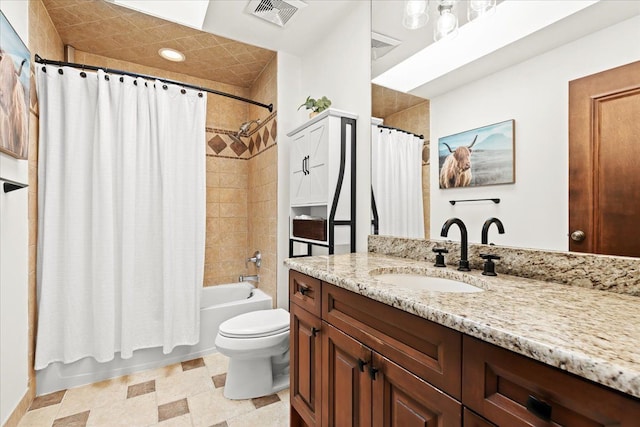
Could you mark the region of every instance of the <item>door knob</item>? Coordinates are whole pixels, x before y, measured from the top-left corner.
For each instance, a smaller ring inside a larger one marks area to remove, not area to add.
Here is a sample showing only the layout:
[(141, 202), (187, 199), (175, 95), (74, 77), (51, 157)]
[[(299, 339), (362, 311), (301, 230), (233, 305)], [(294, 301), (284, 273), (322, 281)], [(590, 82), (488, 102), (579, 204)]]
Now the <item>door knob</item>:
[(580, 242), (584, 240), (586, 236), (584, 232), (581, 230), (577, 230), (573, 232), (572, 232), (570, 236), (573, 241)]

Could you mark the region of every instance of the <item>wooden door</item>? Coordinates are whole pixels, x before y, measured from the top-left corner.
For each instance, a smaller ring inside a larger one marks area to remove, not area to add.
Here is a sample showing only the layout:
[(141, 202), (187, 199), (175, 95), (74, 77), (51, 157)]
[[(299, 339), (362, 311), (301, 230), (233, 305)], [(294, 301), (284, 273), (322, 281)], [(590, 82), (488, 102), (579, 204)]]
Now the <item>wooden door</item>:
[(354, 339), (328, 324), (323, 322), (323, 374), (322, 403), (323, 407), (322, 422), (323, 427), (371, 427), (371, 381), (369, 377), (368, 369), (371, 359), (371, 350)]
[[(321, 406), (321, 376), (322, 370), (321, 333), (322, 323), (320, 319), (294, 304), (290, 305), (291, 320), (290, 331), (291, 335), (290, 344), (292, 366), (290, 366), (290, 394), (291, 404), (305, 423), (311, 427), (320, 426)], [(292, 420), (292, 426), (296, 424)]]
[(569, 82), (569, 249), (573, 251), (626, 256), (640, 257), (640, 175), (639, 171), (640, 153), (640, 61)]
[(373, 427), (460, 427), (462, 422), (462, 408), (461, 404), (443, 392), (377, 353), (373, 353), (373, 367), (378, 370), (373, 383)]

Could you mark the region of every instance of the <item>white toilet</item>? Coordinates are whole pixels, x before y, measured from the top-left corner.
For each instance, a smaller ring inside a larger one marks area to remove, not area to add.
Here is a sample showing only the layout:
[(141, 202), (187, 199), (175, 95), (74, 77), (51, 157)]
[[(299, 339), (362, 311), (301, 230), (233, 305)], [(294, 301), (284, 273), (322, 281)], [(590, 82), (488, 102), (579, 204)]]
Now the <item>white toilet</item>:
[(289, 387), (289, 330), (290, 326), (289, 313), (283, 309), (270, 309), (246, 313), (232, 318), (222, 323), (215, 340), (215, 344), (219, 352), (230, 358), (224, 391), (224, 396), (230, 399), (248, 399), (272, 394)]

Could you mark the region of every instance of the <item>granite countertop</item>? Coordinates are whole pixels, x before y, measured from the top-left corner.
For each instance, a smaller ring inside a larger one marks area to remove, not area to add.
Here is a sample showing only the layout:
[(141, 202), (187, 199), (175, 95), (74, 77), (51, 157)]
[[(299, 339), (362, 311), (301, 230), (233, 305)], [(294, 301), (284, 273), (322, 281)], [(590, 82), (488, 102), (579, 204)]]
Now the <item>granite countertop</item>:
[[(483, 276), (480, 271), (460, 272), (452, 268), (435, 268), (432, 263), (422, 262), (373, 253), (355, 253), (340, 255), (293, 258), (285, 261), (285, 265), (295, 270), (445, 326), (628, 394), (640, 398), (640, 301), (639, 297), (505, 275), (494, 277)], [(406, 289), (383, 283), (369, 273), (382, 272), (413, 272), (460, 280), (483, 288), (485, 292), (467, 293), (443, 293)]]

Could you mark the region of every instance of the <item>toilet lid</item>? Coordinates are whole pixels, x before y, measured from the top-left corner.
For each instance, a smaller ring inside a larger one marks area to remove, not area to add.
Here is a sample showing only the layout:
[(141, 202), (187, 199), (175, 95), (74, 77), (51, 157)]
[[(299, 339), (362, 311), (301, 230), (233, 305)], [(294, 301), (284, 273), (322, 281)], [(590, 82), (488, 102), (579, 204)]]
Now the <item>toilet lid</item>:
[(289, 313), (285, 310), (280, 308), (278, 309), (260, 310), (239, 315), (223, 322), (220, 326), (219, 333), (223, 336), (231, 338), (254, 338), (275, 335), (289, 330)]

